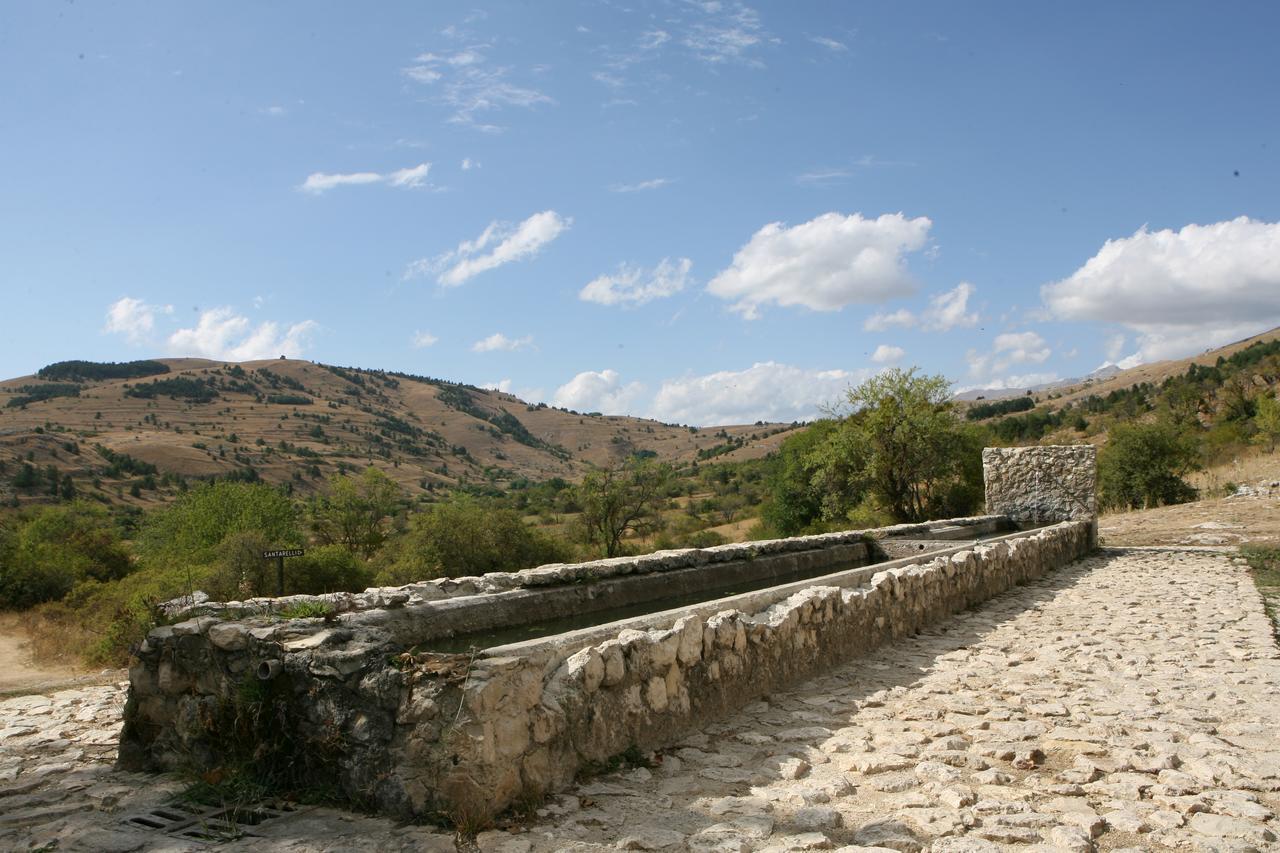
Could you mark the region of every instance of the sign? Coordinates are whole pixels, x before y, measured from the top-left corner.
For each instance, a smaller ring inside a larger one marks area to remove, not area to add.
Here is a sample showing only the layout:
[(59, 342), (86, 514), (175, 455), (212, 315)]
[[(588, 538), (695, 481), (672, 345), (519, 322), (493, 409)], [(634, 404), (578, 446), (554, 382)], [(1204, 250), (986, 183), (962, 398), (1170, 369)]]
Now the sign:
[(263, 552), (262, 557), (267, 558), (297, 557), (304, 555), (304, 549), (282, 549)]

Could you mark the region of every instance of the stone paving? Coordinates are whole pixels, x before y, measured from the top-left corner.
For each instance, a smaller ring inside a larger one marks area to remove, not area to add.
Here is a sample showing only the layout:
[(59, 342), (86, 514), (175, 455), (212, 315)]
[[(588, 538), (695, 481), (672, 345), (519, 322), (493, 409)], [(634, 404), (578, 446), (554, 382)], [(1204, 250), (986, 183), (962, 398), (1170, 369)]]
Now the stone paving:
[(925, 851), (1050, 850), (1280, 850), (1280, 660), (1258, 595), (1240, 563), (1222, 550), (1178, 548), (1107, 550), (817, 680), (758, 702), (654, 757), (652, 765), (598, 777), (544, 803), (533, 818), (463, 840), (431, 827), (407, 826), (327, 809), (303, 810), (252, 829), (259, 835), (212, 847), (125, 827), (122, 818), (163, 802), (182, 786), (176, 779), (121, 773), (109, 768), (123, 695), (118, 685), (0, 701), (0, 849), (117, 850), (414, 850), (501, 853), (624, 850), (716, 851), (871, 850)]

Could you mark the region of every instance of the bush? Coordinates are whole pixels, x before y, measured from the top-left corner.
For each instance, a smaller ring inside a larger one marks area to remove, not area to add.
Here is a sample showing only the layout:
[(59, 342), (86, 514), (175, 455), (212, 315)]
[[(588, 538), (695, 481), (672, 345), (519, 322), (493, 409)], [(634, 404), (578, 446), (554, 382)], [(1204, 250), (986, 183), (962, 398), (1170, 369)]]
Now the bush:
[[(340, 545), (325, 545), (310, 549), (301, 557), (287, 559), (285, 563), (285, 594), (316, 594), (345, 591), (354, 592), (362, 591), (374, 583), (374, 573), (368, 564), (354, 555), (346, 548)], [(276, 565), (272, 562), (273, 579)], [(274, 590), (274, 579), (270, 589)]]
[(131, 563), (114, 522), (103, 508), (80, 500), (68, 504), (44, 506), (22, 514), (0, 527), (0, 608), (22, 608), (63, 597), (78, 583), (85, 580), (108, 581), (122, 577), (130, 571)]
[(378, 558), (377, 584), (401, 584), (435, 577), (476, 575), (499, 571), (516, 571), (546, 563), (561, 562), (571, 558), (570, 550), (564, 543), (525, 525), (520, 515), (515, 510), (491, 508), (472, 498), (463, 497), (434, 506), (412, 517), (408, 531), (388, 543)]
[(1104, 507), (1139, 509), (1193, 500), (1197, 493), (1182, 477), (1199, 467), (1199, 456), (1192, 436), (1165, 422), (1150, 423), (1118, 424), (1111, 430), (1108, 442), (1100, 454), (1098, 463), (1101, 502)]

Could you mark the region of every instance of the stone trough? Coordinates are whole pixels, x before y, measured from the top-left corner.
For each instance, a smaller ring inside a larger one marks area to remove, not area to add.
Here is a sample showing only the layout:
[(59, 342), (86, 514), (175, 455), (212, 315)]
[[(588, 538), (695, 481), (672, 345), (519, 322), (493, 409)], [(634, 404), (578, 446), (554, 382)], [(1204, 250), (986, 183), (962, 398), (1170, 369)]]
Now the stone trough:
[[(339, 792), (357, 803), (403, 817), (481, 818), (567, 785), (577, 776), (625, 753), (657, 749), (763, 695), (796, 683), (1072, 561), (1094, 547), (1093, 513), (1075, 509), (1081, 483), (1093, 481), (1092, 457), (1072, 448), (1038, 448), (1040, 455), (986, 457), (989, 516), (657, 554), (420, 584), (353, 595), (318, 597), (333, 610), (326, 618), (282, 619), (277, 601), (204, 605), (179, 623), (155, 629), (136, 654), (120, 752), (123, 766), (219, 770), (239, 760), (284, 762), (280, 775)], [(1069, 469), (1071, 500), (1045, 498), (1063, 477), (1012, 475), (1026, 465)], [(1029, 506), (1041, 528), (1018, 531), (1014, 522)], [(1067, 508), (1055, 519), (1041, 509), (1053, 505)], [(1002, 493), (999, 481), (1018, 484)]]

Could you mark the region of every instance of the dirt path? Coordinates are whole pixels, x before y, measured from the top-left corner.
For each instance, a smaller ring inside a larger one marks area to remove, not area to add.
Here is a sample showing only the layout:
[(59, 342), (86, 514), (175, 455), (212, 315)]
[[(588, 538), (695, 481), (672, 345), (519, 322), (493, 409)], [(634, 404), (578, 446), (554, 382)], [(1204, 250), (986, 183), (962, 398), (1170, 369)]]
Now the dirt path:
[(112, 670), (90, 672), (67, 666), (36, 664), (29, 651), (28, 638), (22, 630), (17, 616), (13, 614), (0, 614), (0, 696), (8, 696), (44, 692), (68, 686), (105, 683), (120, 678), (120, 671)]

